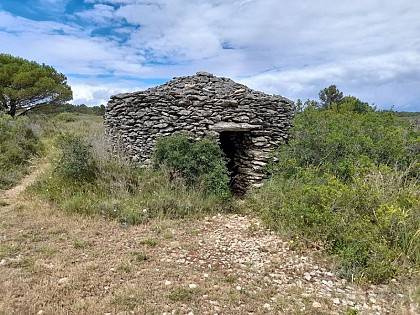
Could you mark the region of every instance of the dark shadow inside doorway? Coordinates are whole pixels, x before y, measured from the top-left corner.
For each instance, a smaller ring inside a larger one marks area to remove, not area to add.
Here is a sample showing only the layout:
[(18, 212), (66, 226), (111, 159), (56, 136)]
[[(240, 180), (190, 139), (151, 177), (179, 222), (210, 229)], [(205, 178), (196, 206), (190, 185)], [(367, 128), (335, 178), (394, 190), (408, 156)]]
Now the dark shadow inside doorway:
[(243, 183), (240, 182), (241, 178), (240, 174), (241, 168), (240, 164), (243, 157), (245, 147), (245, 143), (246, 136), (249, 132), (241, 131), (221, 131), (220, 134), (220, 146), (226, 156), (227, 160), (227, 166), (230, 176), (230, 181), (229, 185), (232, 192), (236, 194), (243, 193), (243, 191), (241, 191), (241, 187), (243, 187)]

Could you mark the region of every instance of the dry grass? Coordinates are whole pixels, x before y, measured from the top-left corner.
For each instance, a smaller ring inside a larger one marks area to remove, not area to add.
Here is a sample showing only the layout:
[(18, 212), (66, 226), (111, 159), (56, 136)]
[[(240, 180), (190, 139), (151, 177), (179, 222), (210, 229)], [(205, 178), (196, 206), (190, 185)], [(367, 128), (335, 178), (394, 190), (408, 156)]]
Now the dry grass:
[[(210, 219), (199, 222), (192, 220), (177, 221), (155, 220), (145, 225), (124, 227), (117, 222), (97, 217), (70, 216), (56, 211), (40, 201), (16, 196), (11, 199), (9, 194), (6, 200), (11, 204), (0, 207), (0, 314), (161, 314), (165, 312), (176, 314), (274, 314), (346, 314), (347, 308), (334, 306), (329, 299), (292, 282), (280, 290), (278, 285), (266, 279), (268, 273), (282, 268), (284, 261), (274, 262), (270, 268), (254, 277), (248, 277), (256, 271), (251, 268), (252, 262), (237, 269), (232, 265), (224, 265), (224, 259), (229, 262), (229, 252), (215, 260), (211, 269), (207, 263), (201, 265), (194, 261), (182, 263), (176, 262), (181, 253), (198, 258), (209, 243), (205, 238), (222, 228), (220, 221)], [(240, 233), (231, 237), (257, 238), (265, 232), (256, 233), (259, 227), (253, 223), (241, 231), (233, 229), (228, 233)], [(415, 297), (407, 295), (390, 308), (395, 314), (410, 314), (408, 301), (412, 302)], [(277, 249), (269, 247), (260, 250), (267, 256)], [(323, 308), (313, 308), (312, 303), (317, 300)], [(413, 286), (410, 286), (411, 294), (415, 294)], [(400, 286), (396, 292), (402, 293)], [(251, 236), (249, 228), (254, 231)]]
[[(183, 222), (163, 221), (153, 222), (147, 225), (125, 228), (114, 222), (95, 217), (67, 216), (55, 213), (45, 205), (32, 200), (25, 200), (24, 202), (13, 206), (2, 207), (0, 260), (3, 261), (0, 274), (0, 314), (36, 314), (42, 310), (44, 314), (96, 314), (128, 312), (132, 311), (137, 314), (160, 314), (165, 311), (178, 310), (181, 314), (191, 310), (197, 313), (211, 313), (219, 305), (203, 304), (204, 300), (219, 301), (220, 308), (240, 311), (240, 305), (246, 305), (247, 310), (258, 309), (251, 293), (238, 293), (234, 286), (234, 281), (223, 281), (225, 274), (216, 270), (207, 278), (202, 270), (160, 261), (168, 250), (187, 250), (194, 251), (196, 247), (188, 230), (192, 230), (196, 223), (187, 221)], [(174, 235), (174, 239), (167, 239), (164, 232), (168, 231)], [(197, 284), (197, 288), (189, 288), (192, 283)]]

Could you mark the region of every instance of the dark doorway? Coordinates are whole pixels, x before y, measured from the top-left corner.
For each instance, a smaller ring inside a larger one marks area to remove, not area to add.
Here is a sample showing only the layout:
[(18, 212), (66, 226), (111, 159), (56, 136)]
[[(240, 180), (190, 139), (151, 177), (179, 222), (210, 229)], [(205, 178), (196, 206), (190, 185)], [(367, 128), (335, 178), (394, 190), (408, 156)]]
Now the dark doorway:
[(247, 132), (235, 131), (224, 131), (220, 133), (220, 146), (226, 156), (227, 160), (227, 166), (230, 176), (230, 181), (229, 185), (232, 192), (237, 193), (241, 193), (240, 187), (242, 187), (240, 180), (240, 162), (243, 157), (244, 145), (245, 136)]

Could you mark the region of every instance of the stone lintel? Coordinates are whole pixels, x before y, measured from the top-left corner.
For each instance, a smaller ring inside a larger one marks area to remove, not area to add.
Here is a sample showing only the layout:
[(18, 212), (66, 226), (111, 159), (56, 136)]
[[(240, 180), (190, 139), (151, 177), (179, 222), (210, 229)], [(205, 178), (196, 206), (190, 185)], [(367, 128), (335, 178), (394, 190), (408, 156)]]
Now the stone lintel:
[(246, 123), (223, 122), (222, 122), (219, 122), (209, 127), (210, 130), (219, 132), (228, 131), (248, 131), (262, 128), (262, 126), (258, 125), (253, 125)]

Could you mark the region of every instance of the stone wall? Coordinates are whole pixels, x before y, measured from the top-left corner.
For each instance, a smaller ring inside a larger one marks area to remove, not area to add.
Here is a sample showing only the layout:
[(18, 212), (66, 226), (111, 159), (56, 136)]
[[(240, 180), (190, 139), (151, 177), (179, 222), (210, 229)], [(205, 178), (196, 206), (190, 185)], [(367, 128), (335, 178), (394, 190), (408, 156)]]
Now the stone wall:
[(270, 154), (282, 140), (287, 140), (288, 132), (294, 113), (294, 103), (282, 96), (268, 95), (251, 89), (226, 78), (217, 77), (205, 72), (198, 72), (196, 75), (176, 78), (162, 85), (143, 91), (112, 96), (108, 104), (105, 116), (105, 126), (114, 148), (129, 157), (133, 161), (148, 166), (155, 141), (159, 137), (169, 135), (175, 132), (189, 131), (197, 139), (211, 134), (219, 142), (229, 161), (228, 166), (232, 176), (232, 188), (237, 191), (244, 191), (249, 184), (258, 185), (265, 176), (264, 167), (269, 160)]

